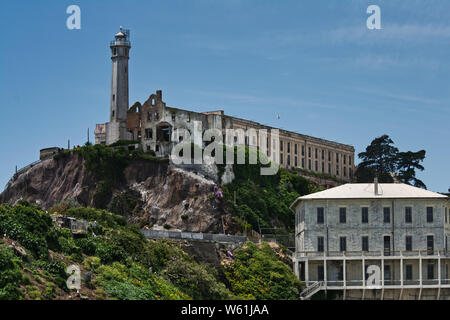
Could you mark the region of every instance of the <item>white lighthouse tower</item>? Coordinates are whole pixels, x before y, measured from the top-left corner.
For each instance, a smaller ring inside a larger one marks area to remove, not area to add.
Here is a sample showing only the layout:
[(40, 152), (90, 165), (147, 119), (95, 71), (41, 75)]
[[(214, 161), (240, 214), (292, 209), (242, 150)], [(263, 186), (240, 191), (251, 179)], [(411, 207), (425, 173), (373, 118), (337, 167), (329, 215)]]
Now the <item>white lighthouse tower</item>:
[(109, 145), (120, 140), (131, 140), (131, 134), (126, 130), (127, 113), (129, 105), (129, 92), (128, 69), (129, 52), (131, 47), (129, 30), (126, 30), (120, 27), (120, 31), (114, 36), (114, 40), (110, 43), (112, 66), (111, 91), (110, 102), (110, 118), (109, 122), (103, 125), (97, 125), (96, 130), (96, 143), (100, 143)]
[(131, 47), (129, 39), (129, 34), (128, 30), (124, 30), (120, 26), (120, 32), (115, 35), (115, 39), (110, 44), (111, 51), (112, 69), (111, 94), (111, 110), (110, 121), (126, 121), (126, 116), (129, 105), (128, 71), (129, 52)]

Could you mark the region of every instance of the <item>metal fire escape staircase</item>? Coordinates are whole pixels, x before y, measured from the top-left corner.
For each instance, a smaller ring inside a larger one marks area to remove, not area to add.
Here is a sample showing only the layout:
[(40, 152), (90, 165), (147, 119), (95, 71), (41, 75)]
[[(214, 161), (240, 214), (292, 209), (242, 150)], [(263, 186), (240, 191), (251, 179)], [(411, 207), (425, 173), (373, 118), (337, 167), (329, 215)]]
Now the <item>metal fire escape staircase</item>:
[(315, 282), (310, 285), (301, 292), (300, 296), (300, 300), (308, 300), (315, 294), (321, 290), (323, 286), (323, 281), (318, 281), (320, 282)]

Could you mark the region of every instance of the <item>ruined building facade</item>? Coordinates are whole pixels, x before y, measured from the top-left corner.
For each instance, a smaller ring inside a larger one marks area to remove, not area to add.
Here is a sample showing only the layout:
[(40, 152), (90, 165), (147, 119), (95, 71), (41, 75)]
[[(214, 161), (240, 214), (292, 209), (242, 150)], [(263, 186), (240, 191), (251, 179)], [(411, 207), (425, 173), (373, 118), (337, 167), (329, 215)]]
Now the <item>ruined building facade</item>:
[[(319, 173), (331, 174), (344, 181), (350, 181), (354, 171), (354, 150), (352, 146), (263, 125), (259, 123), (226, 115), (223, 110), (207, 112), (196, 112), (167, 106), (163, 100), (162, 91), (158, 90), (153, 94), (142, 104), (137, 102), (132, 106), (128, 107), (128, 64), (130, 45), (129, 36), (121, 30), (111, 44), (112, 60), (113, 67), (112, 72), (110, 122), (96, 125), (95, 136), (95, 143), (109, 145), (120, 140), (130, 140), (139, 141), (142, 149), (147, 152), (154, 151), (158, 156), (167, 157), (175, 145), (188, 139), (196, 145), (203, 146), (202, 135), (206, 129), (217, 129), (222, 133), (224, 142), (231, 141), (235, 145), (259, 146), (272, 161), (276, 161), (282, 168), (301, 168)], [(240, 130), (245, 132), (245, 137), (238, 136), (232, 137), (226, 137), (226, 129)], [(178, 134), (181, 128), (189, 132), (189, 136)], [(262, 135), (260, 130), (266, 130), (268, 134)], [(274, 131), (278, 129), (278, 135), (273, 135)]]

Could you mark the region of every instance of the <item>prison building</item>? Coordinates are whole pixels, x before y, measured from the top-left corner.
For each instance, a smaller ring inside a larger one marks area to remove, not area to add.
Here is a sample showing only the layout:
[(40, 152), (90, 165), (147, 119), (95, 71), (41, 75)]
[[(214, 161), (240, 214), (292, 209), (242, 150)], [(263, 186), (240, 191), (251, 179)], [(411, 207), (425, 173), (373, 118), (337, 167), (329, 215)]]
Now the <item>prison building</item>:
[(321, 290), (343, 299), (450, 299), (450, 254), (448, 250), (450, 243), (450, 202), (447, 196), (399, 183), (375, 183), (348, 184), (300, 197), (290, 206), (295, 213), (296, 250), (293, 258), (295, 274), (307, 285), (302, 297), (307, 299)]
[[(232, 141), (232, 145), (243, 145), (259, 148), (261, 152), (265, 152), (270, 160), (277, 162), (284, 168), (300, 168), (318, 173), (330, 174), (342, 181), (351, 181), (354, 173), (354, 147), (349, 145), (314, 137), (261, 124), (257, 122), (226, 115), (223, 110), (204, 112), (196, 112), (167, 106), (163, 99), (161, 90), (152, 93), (144, 103), (137, 102), (129, 108), (129, 73), (128, 66), (131, 44), (129, 31), (121, 28), (120, 32), (115, 35), (113, 40), (110, 44), (112, 67), (110, 103), (110, 122), (96, 125), (95, 134), (95, 143), (109, 145), (121, 140), (130, 140), (139, 141), (142, 149), (147, 152), (154, 151), (158, 156), (167, 157), (171, 152), (173, 147), (180, 142), (186, 142), (187, 134), (176, 134), (183, 129), (188, 131), (192, 143), (201, 146), (205, 145), (202, 139), (204, 131), (208, 129), (218, 129), (223, 136), (223, 142)], [(241, 130), (245, 133), (242, 137), (227, 140), (226, 129)], [(278, 130), (279, 134), (273, 135), (274, 130)], [(261, 134), (265, 129), (267, 134)]]

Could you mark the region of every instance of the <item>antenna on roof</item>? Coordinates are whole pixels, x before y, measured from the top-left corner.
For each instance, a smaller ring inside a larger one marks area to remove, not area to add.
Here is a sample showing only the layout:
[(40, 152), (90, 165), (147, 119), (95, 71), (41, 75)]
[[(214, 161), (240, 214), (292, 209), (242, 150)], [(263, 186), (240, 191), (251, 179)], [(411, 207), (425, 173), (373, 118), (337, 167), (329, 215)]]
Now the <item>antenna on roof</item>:
[(123, 33), (125, 34), (128, 41), (130, 41), (130, 30), (128, 29), (123, 29)]

